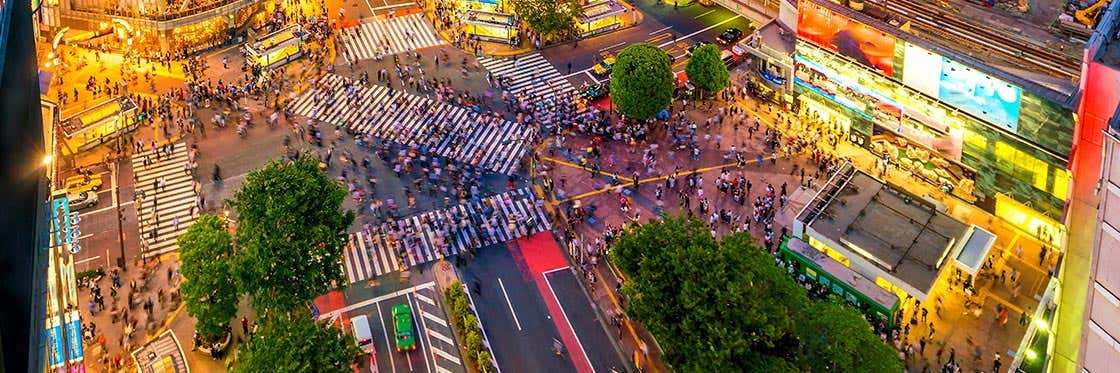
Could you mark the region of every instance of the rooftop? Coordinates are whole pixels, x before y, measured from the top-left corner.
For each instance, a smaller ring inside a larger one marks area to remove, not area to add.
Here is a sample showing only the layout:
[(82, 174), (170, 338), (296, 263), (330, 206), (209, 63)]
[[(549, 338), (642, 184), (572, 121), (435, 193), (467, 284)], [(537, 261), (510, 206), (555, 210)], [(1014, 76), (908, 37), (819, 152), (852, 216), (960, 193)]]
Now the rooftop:
[(935, 206), (914, 195), (877, 179), (861, 171), (853, 170), (846, 177), (830, 180), (838, 187), (821, 189), (835, 194), (831, 197), (818, 199), (820, 205), (815, 209), (820, 213), (808, 219), (808, 226), (818, 234), (841, 244), (892, 275), (915, 288), (928, 292), (936, 280), (948, 252), (966, 233), (968, 226), (938, 210)]
[[(839, 13), (949, 58), (978, 68), (1054, 102), (1072, 105), (1081, 71), (1081, 53), (1085, 43), (1052, 35), (1047, 28), (1049, 22), (1043, 23), (1041, 19), (1057, 17), (1057, 12), (1051, 15), (1039, 14), (1017, 17), (1006, 11), (980, 7), (966, 2), (941, 1), (939, 5), (918, 0), (870, 0), (861, 12), (826, 0), (805, 0)], [(1031, 10), (1036, 13), (1045, 13), (1041, 10)]]

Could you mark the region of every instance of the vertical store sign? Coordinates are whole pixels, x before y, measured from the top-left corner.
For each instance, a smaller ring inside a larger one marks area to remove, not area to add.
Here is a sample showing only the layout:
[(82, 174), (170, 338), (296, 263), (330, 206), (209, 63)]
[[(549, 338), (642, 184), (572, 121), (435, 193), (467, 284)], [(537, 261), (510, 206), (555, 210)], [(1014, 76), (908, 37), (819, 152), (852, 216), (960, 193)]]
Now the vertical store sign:
[(70, 363), (75, 363), (80, 362), (83, 358), (83, 348), (81, 336), (81, 320), (80, 315), (77, 310), (68, 312), (66, 319), (67, 351)]
[(49, 319), (47, 326), (48, 350), (48, 360), (50, 369), (54, 370), (60, 368), (64, 363), (63, 361), (65, 342), (62, 335), (62, 326), (58, 317), (56, 316)]

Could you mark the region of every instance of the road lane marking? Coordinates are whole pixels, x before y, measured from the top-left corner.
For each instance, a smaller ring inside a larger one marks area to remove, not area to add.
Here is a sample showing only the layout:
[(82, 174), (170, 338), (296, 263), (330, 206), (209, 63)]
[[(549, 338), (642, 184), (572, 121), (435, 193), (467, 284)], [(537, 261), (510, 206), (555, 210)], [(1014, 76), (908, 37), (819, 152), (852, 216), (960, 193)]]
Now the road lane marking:
[(597, 83), (598, 83), (601, 81), (598, 79), (588, 70), (587, 72), (586, 70), (586, 75), (591, 78), (591, 79)]
[(453, 346), (455, 345), (451, 339), (451, 338), (442, 334), (431, 329), (427, 329), (428, 334), (431, 336), (436, 337), (436, 339), (443, 341), (449, 345)]
[(441, 357), (458, 365), (462, 365), (461, 360), (458, 358), (446, 352), (436, 348), (432, 348), (433, 352)]
[[(435, 348), (431, 344), (430, 338), (420, 339), (415, 336), (419, 331), (418, 329), (413, 331), (415, 340), (419, 340), (421, 354), (424, 360), (426, 371), (431, 373), (432, 369), (431, 366), (435, 364), (434, 356), (432, 356), (431, 365), (429, 364), (428, 354), (424, 353), (423, 350), (426, 342), (429, 350)], [(419, 303), (412, 297), (406, 297), (406, 302), (408, 302), (410, 306), (410, 316), (414, 319), (419, 319), (421, 327), (426, 331), (428, 330), (426, 323), (422, 317), (416, 317), (415, 313), (418, 309), (423, 314), (423, 310), (419, 308)], [(414, 297), (417, 294), (413, 293)], [(425, 335), (429, 335), (426, 332)]]
[[(684, 36), (680, 37), (681, 40), (690, 38), (701, 33), (712, 29), (732, 21), (741, 17), (741, 15), (736, 14), (736, 15), (728, 19), (705, 28)], [(675, 41), (668, 41), (657, 46), (663, 48), (666, 46), (673, 43)]]
[(600, 49), (597, 51), (601, 52), (603, 51), (612, 49), (616, 47), (621, 46), (626, 44), (626, 42), (621, 42), (614, 44)]
[(453, 372), (441, 366), (437, 365), (436, 368), (436, 372), (439, 373), (453, 373)]
[(666, 26), (666, 27), (653, 31), (648, 34), (650, 36), (652, 36), (658, 33), (671, 29), (671, 26)]
[(80, 260), (74, 263), (76, 264), (74, 265), (81, 264), (91, 261), (101, 258), (101, 256), (99, 255), (97, 256), (96, 256)]
[(543, 277), (549, 290), (561, 311), (561, 315), (565, 324), (566, 324), (571, 331), (588, 365), (593, 367), (579, 337), (567, 316), (562, 304), (559, 300), (557, 295), (550, 282), (547, 274), (550, 273), (566, 269), (570, 269), (570, 267), (566, 267), (542, 272)]
[(405, 289), (373, 298), (360, 302), (326, 313), (320, 314), (319, 319), (329, 318), (341, 313), (379, 303), (385, 300), (397, 297), (422, 289), (435, 287), (435, 281), (431, 281), (426, 283), (421, 284)]
[(410, 7), (416, 5), (412, 3), (410, 3), (388, 4), (386, 0), (385, 2), (387, 5), (374, 8), (371, 8), (373, 11), (391, 9), (405, 7)]
[(694, 19), (698, 19), (714, 12), (716, 10), (714, 9), (713, 9), (701, 14), (694, 17)]
[(510, 311), (512, 315), (516, 325), (519, 331), (523, 330), (522, 329), (515, 311), (509, 298), (503, 282), (499, 277), (498, 281)]
[(422, 317), (427, 318), (427, 319), (432, 321), (445, 327), (447, 327), (447, 322), (442, 319), (441, 319), (429, 312), (428, 312), (421, 310), (421, 313)]
[[(378, 318), (382, 327), (383, 335), (385, 337), (386, 345), (387, 349), (393, 349), (393, 344), (391, 339), (389, 338), (388, 331), (385, 324), (380, 305), (380, 303), (376, 303), (377, 312)], [(392, 351), (389, 351), (390, 365), (394, 373), (396, 372), (394, 360)]]
[(430, 298), (421, 294), (417, 293), (413, 294), (419, 299), (430, 305), (436, 305), (436, 303)]

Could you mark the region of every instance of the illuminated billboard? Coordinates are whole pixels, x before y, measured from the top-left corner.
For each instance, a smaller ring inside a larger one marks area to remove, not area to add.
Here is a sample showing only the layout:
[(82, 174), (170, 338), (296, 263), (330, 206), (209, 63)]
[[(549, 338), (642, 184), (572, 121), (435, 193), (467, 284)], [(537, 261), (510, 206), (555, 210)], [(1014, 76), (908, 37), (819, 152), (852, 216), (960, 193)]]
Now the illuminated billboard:
[(1020, 88), (922, 48), (907, 43), (903, 67), (903, 81), (906, 85), (930, 96), (935, 97), (953, 106), (1012, 132), (1016, 132), (1018, 128), (1021, 92)]
[(844, 55), (860, 63), (878, 70), (886, 76), (893, 76), (896, 39), (892, 36), (867, 25), (854, 21), (843, 15), (834, 13), (826, 8), (808, 1), (802, 1), (798, 14), (797, 31), (798, 36), (813, 43), (837, 53)]

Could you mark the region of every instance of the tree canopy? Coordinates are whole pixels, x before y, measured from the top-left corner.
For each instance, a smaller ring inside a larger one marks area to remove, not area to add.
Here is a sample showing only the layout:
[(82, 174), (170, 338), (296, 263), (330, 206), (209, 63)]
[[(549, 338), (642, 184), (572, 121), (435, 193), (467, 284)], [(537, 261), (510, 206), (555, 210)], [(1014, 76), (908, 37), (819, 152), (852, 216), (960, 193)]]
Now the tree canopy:
[(708, 92), (717, 92), (730, 84), (730, 75), (726, 66), (721, 59), (721, 50), (715, 45), (710, 44), (699, 47), (695, 50), (687, 63), (685, 71), (690, 81), (697, 87)]
[(512, 0), (511, 4), (515, 13), (529, 24), (531, 28), (546, 39), (565, 35), (576, 30), (577, 19), (582, 16), (582, 7), (579, 1), (573, 0)]
[(346, 192), (343, 186), (327, 177), (318, 167), (318, 160), (306, 153), (289, 163), (271, 161), (262, 168), (250, 172), (241, 188), (237, 190), (231, 203), (236, 211), (238, 219), (236, 259), (236, 275), (242, 285), (243, 291), (251, 295), (253, 304), (258, 311), (288, 312), (303, 305), (328, 290), (332, 283), (342, 283), (343, 277), (339, 264), (347, 238), (346, 231), (354, 219), (354, 212), (340, 209)]
[(231, 281), (232, 275), (231, 261), (233, 251), (232, 238), (226, 230), (224, 220), (214, 215), (204, 214), (178, 238), (180, 266), (180, 271), (185, 280), (181, 286), (181, 292), (188, 314), (197, 320), (196, 329), (202, 338), (214, 339), (222, 335), (232, 319), (236, 316), (239, 295), (236, 283)]
[(352, 336), (327, 323), (318, 323), (310, 319), (309, 315), (297, 313), (276, 318), (269, 325), (262, 325), (260, 330), (250, 339), (239, 347), (239, 363), (233, 367), (234, 372), (323, 372), (349, 373), (360, 352)]
[[(866, 368), (847, 369), (853, 366), (833, 355), (865, 353), (849, 343), (834, 343), (835, 338), (849, 338), (873, 350), (872, 339), (889, 353), (890, 347), (879, 342), (861, 316), (825, 308), (826, 316), (819, 316), (817, 324), (805, 325), (804, 320), (819, 308), (808, 299), (806, 291), (775, 264), (772, 257), (756, 245), (750, 234), (732, 234), (716, 242), (701, 221), (676, 217), (670, 217), (631, 230), (620, 236), (610, 253), (611, 259), (627, 277), (621, 292), (629, 299), (626, 310), (629, 316), (643, 323), (665, 350), (665, 360), (679, 371), (759, 371), (762, 366), (772, 371), (815, 370), (819, 367), (831, 367), (840, 371), (862, 371)], [(899, 361), (892, 355), (883, 356), (877, 350), (858, 361), (866, 366), (902, 369)], [(818, 338), (811, 343), (805, 342), (808, 337)], [(846, 323), (842, 328), (833, 324)]]
[(610, 87), (611, 100), (623, 114), (636, 119), (650, 119), (670, 104), (674, 90), (673, 77), (669, 57), (663, 50), (654, 45), (642, 42), (633, 44), (623, 49), (618, 55), (611, 74)]

